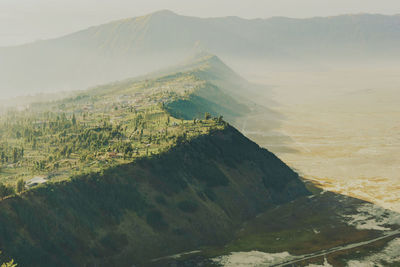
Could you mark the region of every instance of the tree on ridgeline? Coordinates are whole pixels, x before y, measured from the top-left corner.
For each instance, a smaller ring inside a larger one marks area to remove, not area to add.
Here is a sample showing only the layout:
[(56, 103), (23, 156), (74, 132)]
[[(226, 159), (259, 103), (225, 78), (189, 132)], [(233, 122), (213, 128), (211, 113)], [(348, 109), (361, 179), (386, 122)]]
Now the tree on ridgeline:
[(76, 119), (75, 114), (73, 114), (72, 121), (72, 125), (75, 126), (76, 124)]
[[(14, 261), (13, 258), (12, 260), (5, 262), (1, 263), (0, 267), (17, 267), (17, 265)], [(2, 253), (0, 250), (0, 254)]]
[(11, 195), (15, 193), (15, 192), (14, 188), (3, 184), (4, 183), (0, 183), (0, 198), (3, 199), (6, 197)]
[(16, 189), (17, 193), (21, 193), (24, 189), (25, 185), (25, 181), (23, 179), (19, 179), (17, 182)]

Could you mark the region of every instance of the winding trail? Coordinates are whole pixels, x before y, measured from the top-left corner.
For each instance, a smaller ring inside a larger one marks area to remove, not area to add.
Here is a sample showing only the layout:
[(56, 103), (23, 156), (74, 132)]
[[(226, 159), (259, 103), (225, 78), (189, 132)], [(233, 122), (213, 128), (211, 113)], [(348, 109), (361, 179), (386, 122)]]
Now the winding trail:
[(363, 246), (386, 238), (398, 235), (400, 235), (400, 229), (397, 229), (397, 230), (385, 232), (385, 234), (384, 235), (377, 238), (357, 243), (350, 244), (329, 249), (316, 252), (299, 256), (298, 256), (294, 259), (284, 262), (278, 264), (270, 265), (271, 266), (285, 266), (296, 263), (301, 261), (310, 259), (323, 256), (334, 253), (335, 252), (347, 250)]

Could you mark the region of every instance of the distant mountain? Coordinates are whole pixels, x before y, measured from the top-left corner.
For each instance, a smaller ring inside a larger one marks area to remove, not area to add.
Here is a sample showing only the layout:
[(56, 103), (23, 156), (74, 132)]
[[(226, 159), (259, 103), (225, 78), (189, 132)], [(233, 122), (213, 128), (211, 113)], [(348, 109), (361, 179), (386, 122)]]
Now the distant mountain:
[(279, 18), (246, 20), (236, 17), (214, 18), (200, 18), (181, 16), (169, 11), (161, 11), (146, 16), (121, 20), (94, 27), (59, 38), (13, 47), (0, 48), (0, 92), (12, 94), (48, 90), (52, 91), (65, 89), (80, 88), (145, 73), (174, 64), (195, 52), (203, 49), (220, 56), (229, 63), (277, 61), (293, 62), (333, 60), (387, 60), (398, 58), (400, 50), (400, 16), (366, 15), (350, 15), (322, 18), (299, 19)]

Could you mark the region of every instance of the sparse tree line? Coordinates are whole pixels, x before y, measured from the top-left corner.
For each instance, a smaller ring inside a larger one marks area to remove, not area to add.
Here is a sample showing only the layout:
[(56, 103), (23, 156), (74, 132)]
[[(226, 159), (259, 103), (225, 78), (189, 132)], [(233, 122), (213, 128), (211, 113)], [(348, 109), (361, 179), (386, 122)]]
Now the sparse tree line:
[(0, 184), (0, 199), (4, 199), (6, 197), (13, 195), (17, 193), (22, 193), (25, 189), (25, 182), (23, 179), (19, 179), (16, 184), (15, 187), (1, 183)]
[(1, 164), (16, 163), (22, 159), (23, 159), (24, 155), (24, 147), (14, 147), (10, 146), (7, 144), (1, 144), (0, 147), (0, 160)]
[[(164, 104), (160, 103), (144, 110), (138, 110), (134, 108), (113, 111), (116, 113), (97, 114), (66, 112), (34, 112), (30, 113), (10, 112), (4, 117), (0, 118), (0, 158), (0, 175), (3, 168), (7, 168), (20, 168), (33, 174), (45, 174), (62, 170), (83, 169), (87, 171), (92, 163), (105, 164), (112, 162), (116, 159), (131, 160), (137, 157), (154, 155), (163, 151), (174, 145), (186, 142), (193, 136), (207, 132), (208, 128), (224, 124), (222, 116), (213, 119), (210, 113), (204, 113), (204, 120), (195, 119), (191, 121), (178, 120), (172, 117), (166, 112)], [(12, 186), (0, 184), (0, 198), (22, 192), (25, 186), (19, 181)], [(129, 117), (127, 120), (115, 119), (117, 113)], [(68, 105), (63, 105), (62, 110), (68, 110)]]

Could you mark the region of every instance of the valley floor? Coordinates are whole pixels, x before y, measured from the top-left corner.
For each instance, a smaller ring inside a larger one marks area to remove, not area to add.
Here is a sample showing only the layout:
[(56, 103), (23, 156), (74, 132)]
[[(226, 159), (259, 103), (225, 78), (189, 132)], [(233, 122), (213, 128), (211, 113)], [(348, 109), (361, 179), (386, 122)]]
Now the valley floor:
[[(267, 84), (264, 94), (256, 98), (260, 104), (270, 102), (271, 97), (275, 102), (274, 109), (278, 114), (274, 119), (265, 113), (243, 119), (236, 124), (248, 137), (277, 154), (281, 159), (299, 172), (302, 176), (319, 183), (324, 189), (363, 199), (396, 211), (400, 211), (400, 105), (400, 95), (398, 91), (400, 87), (400, 79), (398, 69), (343, 69), (341, 70), (277, 72), (267, 72), (261, 75), (249, 77), (255, 82)], [(260, 129), (260, 121), (273, 127)]]
[(233, 240), (223, 247), (204, 248), (190, 253), (160, 259), (155, 263), (182, 266), (227, 266), (231, 267), (258, 266), (305, 266), (309, 267), (318, 266), (347, 266), (351, 267), (362, 266), (397, 266), (400, 262), (398, 251), (400, 247), (400, 215), (395, 212), (389, 211), (372, 204), (353, 198), (329, 192), (313, 190), (315, 195), (298, 199), (290, 203), (279, 206), (260, 215), (256, 218), (244, 224), (242, 229), (234, 236)]

